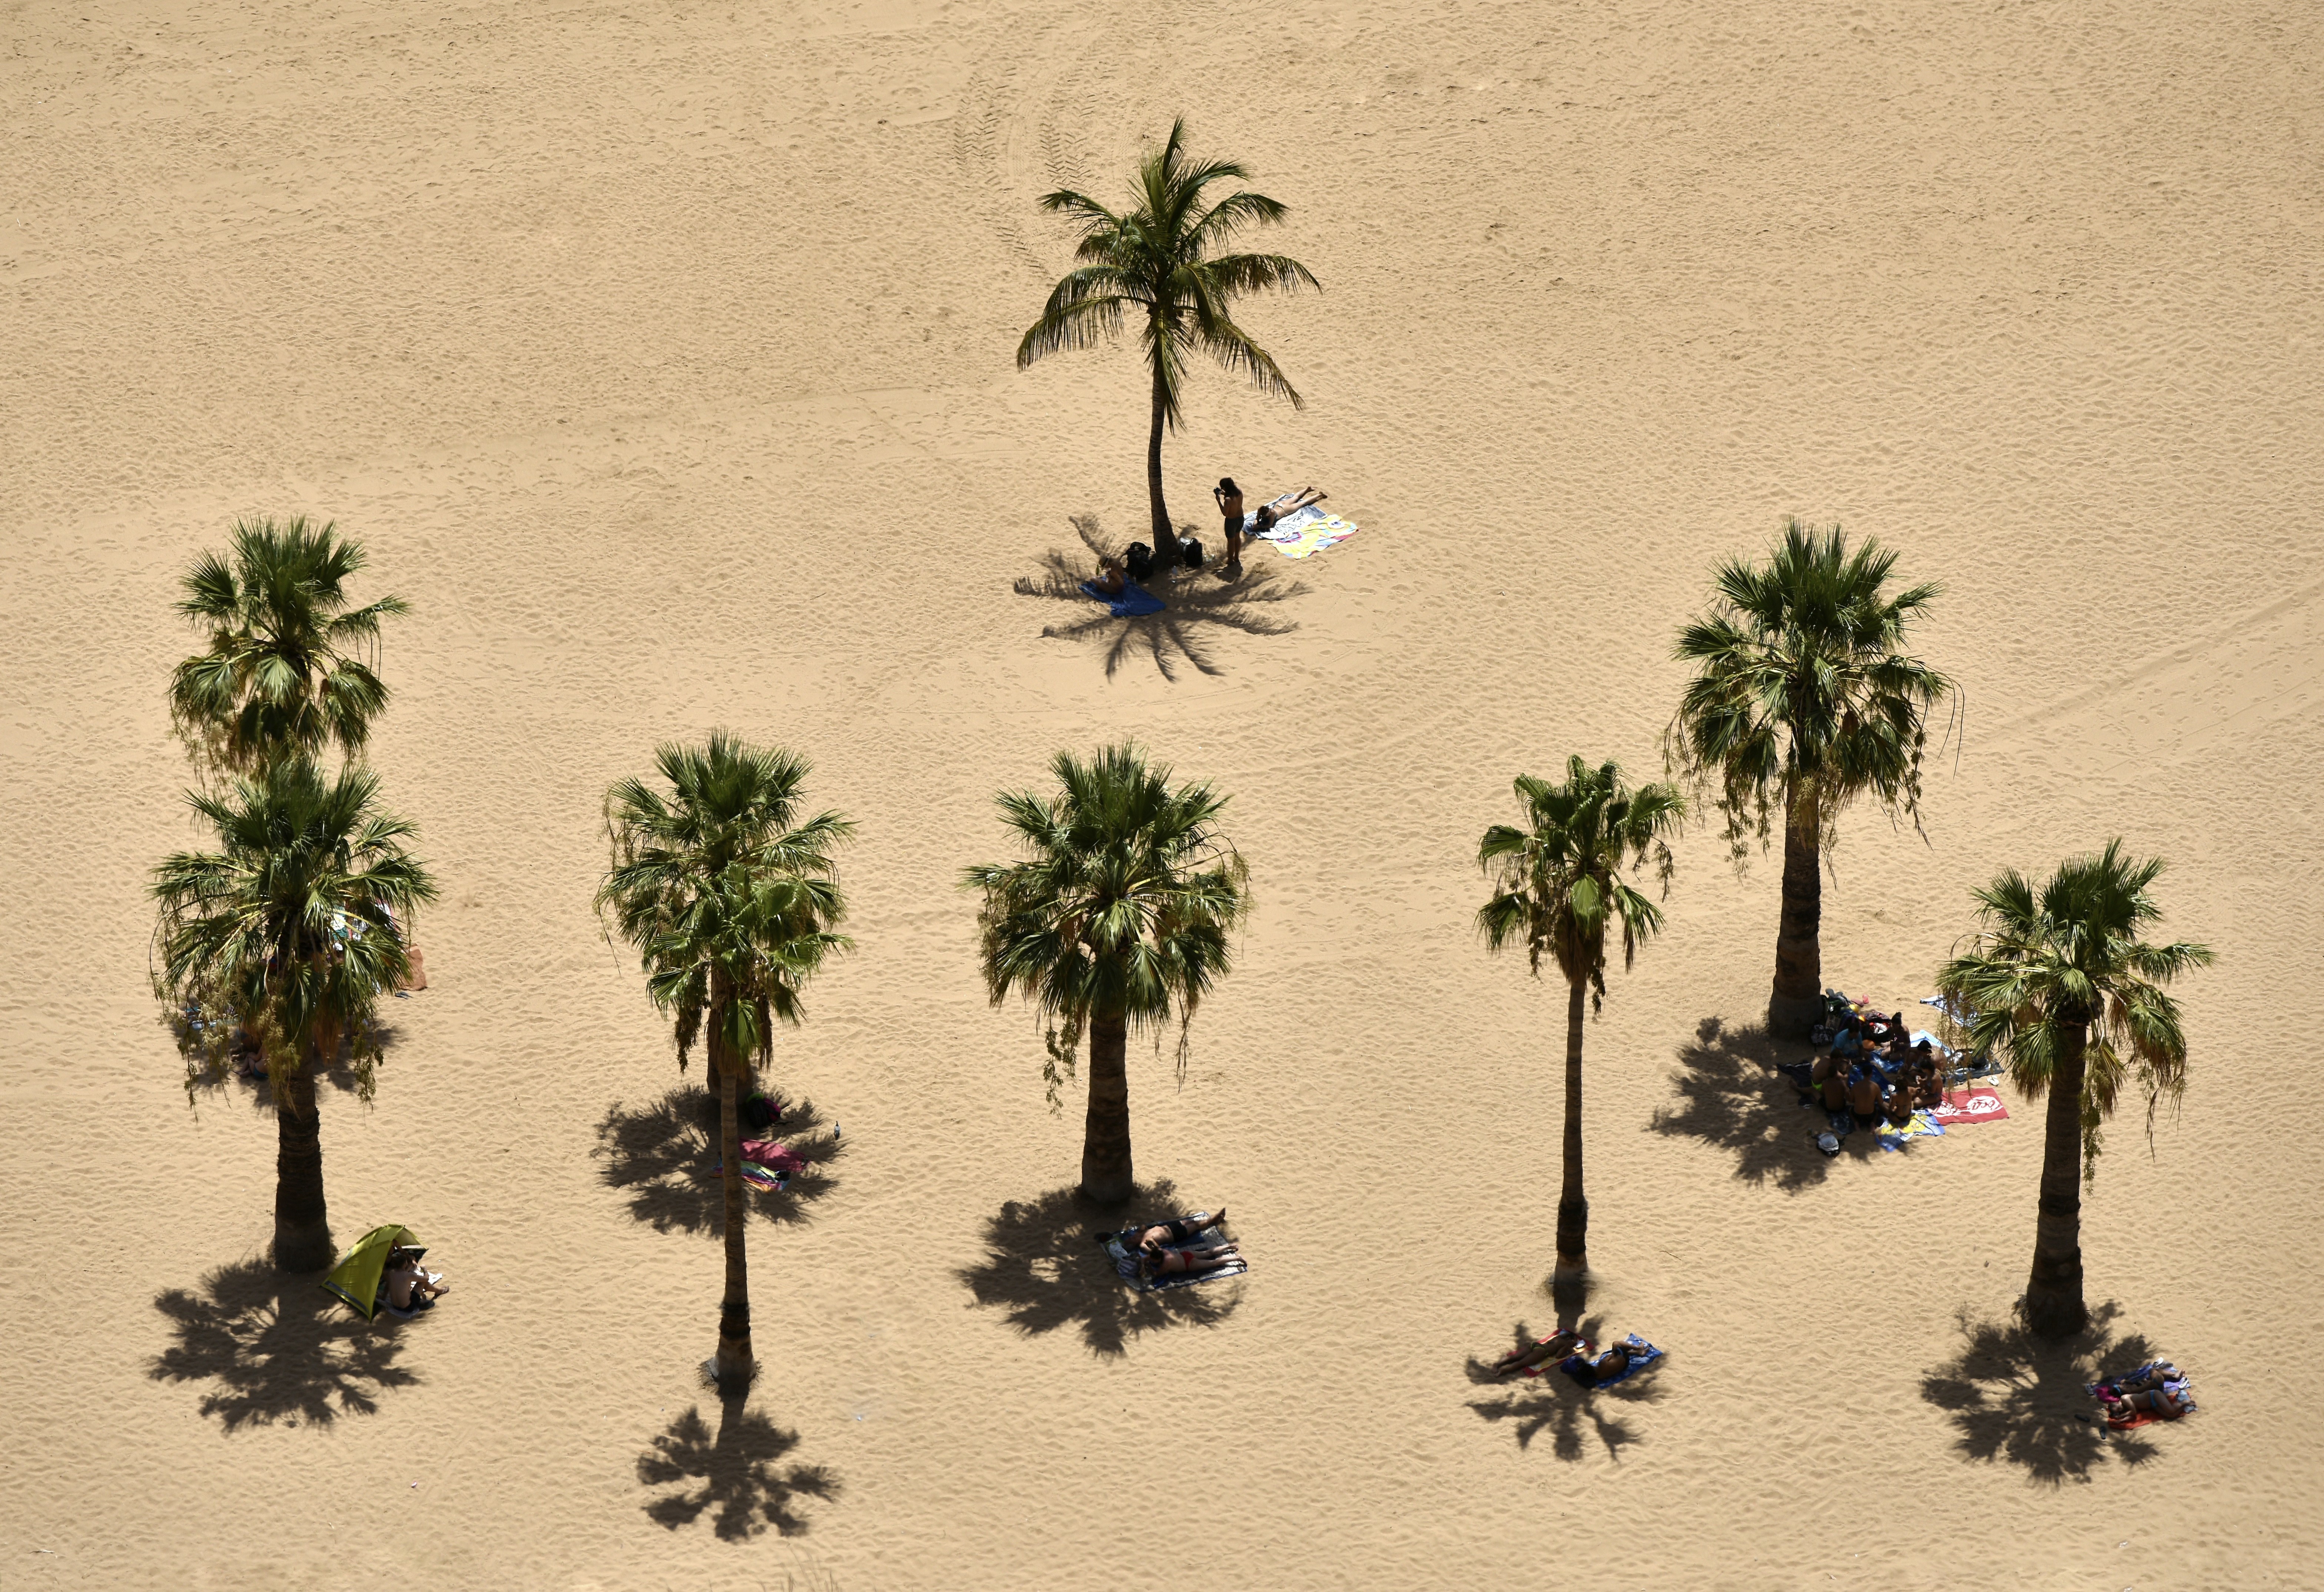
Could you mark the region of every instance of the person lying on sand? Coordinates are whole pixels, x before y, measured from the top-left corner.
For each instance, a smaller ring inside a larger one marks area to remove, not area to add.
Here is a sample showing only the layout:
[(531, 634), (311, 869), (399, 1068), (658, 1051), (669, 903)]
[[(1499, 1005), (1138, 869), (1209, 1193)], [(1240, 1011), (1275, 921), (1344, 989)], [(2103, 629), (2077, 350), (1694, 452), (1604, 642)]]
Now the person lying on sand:
[(1612, 1346), (1599, 1355), (1583, 1358), (1579, 1368), (1588, 1385), (1596, 1386), (1618, 1378), (1628, 1371), (1633, 1361), (1643, 1362), (1648, 1358), (1648, 1350), (1643, 1346), (1631, 1344), (1626, 1341)]
[(2174, 1365), (2165, 1362), (2159, 1362), (2143, 1376), (2119, 1379), (2108, 1384), (2113, 1393), (2122, 1397), (2162, 1390), (2167, 1384), (2185, 1381), (2183, 1374)]
[(2101, 1398), (2107, 1425), (2117, 1427), (2128, 1426), (2145, 1414), (2166, 1420), (2179, 1420), (2192, 1409), (2191, 1402), (2184, 1395), (2163, 1387), (2115, 1398)]
[(1221, 1227), (1228, 1214), (1223, 1207), (1219, 1212), (1205, 1218), (1183, 1217), (1148, 1226), (1139, 1231), (1135, 1242), (1130, 1247), (1144, 1254), (1159, 1254), (1167, 1245), (1183, 1244), (1203, 1233)]
[(1148, 1280), (1156, 1276), (1211, 1271), (1240, 1258), (1239, 1251), (1231, 1243), (1222, 1242), (1208, 1245), (1140, 1251), (1138, 1263), (1140, 1277)]
[(1503, 1376), (1555, 1363), (1583, 1347), (1585, 1340), (1570, 1329), (1561, 1328), (1549, 1337), (1537, 1342), (1519, 1346), (1493, 1363), (1492, 1371), (1496, 1376)]
[(1270, 504), (1257, 510), (1250, 535), (1254, 538), (1263, 537), (1271, 531), (1278, 522), (1301, 509), (1324, 501), (1329, 496), (1311, 486), (1303, 489), (1293, 501), (1287, 504)]

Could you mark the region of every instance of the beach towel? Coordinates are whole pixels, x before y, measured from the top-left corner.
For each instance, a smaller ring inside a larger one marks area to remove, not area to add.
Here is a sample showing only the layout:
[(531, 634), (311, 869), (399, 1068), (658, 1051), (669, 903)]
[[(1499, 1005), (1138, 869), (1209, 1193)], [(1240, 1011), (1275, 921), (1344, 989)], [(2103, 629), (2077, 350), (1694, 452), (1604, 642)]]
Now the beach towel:
[[(2116, 1374), (2085, 1385), (2086, 1392), (2095, 1397), (2114, 1396), (2123, 1384), (2139, 1381), (2159, 1369), (2167, 1368), (2175, 1371), (2180, 1369), (2166, 1361), (2158, 1359), (2148, 1362), (2131, 1371)], [(2190, 1380), (2182, 1374), (2168, 1379), (2162, 1385), (2172, 1391), (2183, 1393), (2190, 1385)]]
[(1646, 1350), (1643, 1357), (1631, 1359), (1620, 1374), (1599, 1379), (1583, 1365), (1583, 1356), (1578, 1354), (1560, 1362), (1558, 1367), (1586, 1388), (1596, 1389), (1616, 1385), (1665, 1356), (1665, 1352), (1647, 1342), (1634, 1332), (1625, 1339), (1629, 1345)]
[[(2141, 1409), (2122, 1419), (2099, 1412), (2091, 1416), (2109, 1431), (2126, 1432), (2159, 1421), (2176, 1421), (2199, 1410), (2190, 1396), (2190, 1381), (2183, 1375), (2165, 1381), (2161, 1387), (2179, 1406), (2178, 1413), (2167, 1414)], [(2137, 1380), (2165, 1363), (2155, 1360), (2129, 1373), (2086, 1385), (2086, 1390), (2095, 1398), (2115, 1397), (2118, 1384)]]
[[(779, 1169), (745, 1159), (740, 1170), (740, 1176), (744, 1182), (759, 1189), (774, 1191), (783, 1191), (793, 1168), (788, 1167)], [(713, 1166), (705, 1175), (711, 1177), (723, 1177), (723, 1162)]]
[(1938, 1123), (1949, 1126), (2004, 1120), (2010, 1115), (1997, 1092), (1990, 1088), (1971, 1088), (1946, 1093), (1943, 1103), (1928, 1113)]
[[(1339, 543), (1355, 533), (1360, 527), (1312, 504), (1284, 516), (1264, 535), (1255, 532), (1256, 513), (1245, 515), (1245, 532), (1247, 540), (1270, 541), (1286, 557), (1304, 560)], [(1296, 492), (1282, 494), (1273, 502), (1283, 503), (1296, 497)]]
[(741, 1153), (746, 1162), (754, 1162), (773, 1171), (785, 1173), (793, 1173), (804, 1171), (807, 1163), (798, 1152), (777, 1142), (745, 1140), (740, 1145)]
[[(1135, 1253), (1130, 1246), (1147, 1224), (1107, 1236), (1104, 1248), (1121, 1279), (1136, 1291), (1148, 1292), (1207, 1282), (1248, 1273), (1248, 1263), (1240, 1254), (1219, 1267), (1199, 1272), (1141, 1277)], [(1208, 1211), (1187, 1212), (1184, 1219), (1199, 1222), (1208, 1218)], [(1166, 1245), (1165, 1249), (1185, 1249), (1192, 1245)], [(1205, 1234), (1196, 1242), (1208, 1241), (1212, 1236)]]
[(1118, 597), (1104, 592), (1092, 581), (1081, 583), (1080, 590), (1093, 599), (1106, 604), (1114, 617), (1139, 616), (1162, 611), (1167, 606), (1134, 582), (1125, 582), (1125, 590)]
[(1926, 1111), (1916, 1111), (1909, 1123), (1899, 1128), (1884, 1128), (1878, 1134), (1880, 1147), (1885, 1151), (1901, 1150), (1907, 1140), (1925, 1136), (1941, 1136), (1946, 1129)]

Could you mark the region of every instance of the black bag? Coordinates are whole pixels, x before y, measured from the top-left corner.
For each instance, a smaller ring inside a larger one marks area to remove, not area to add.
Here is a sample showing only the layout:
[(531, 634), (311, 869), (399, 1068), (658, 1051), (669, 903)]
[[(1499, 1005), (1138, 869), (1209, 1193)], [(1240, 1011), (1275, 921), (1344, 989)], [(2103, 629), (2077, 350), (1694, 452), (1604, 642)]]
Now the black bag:
[(743, 1124), (752, 1130), (764, 1132), (780, 1120), (780, 1115), (773, 1102), (762, 1092), (755, 1091), (742, 1103), (740, 1113)]
[(1185, 538), (1181, 541), (1180, 548), (1181, 558), (1185, 569), (1199, 569), (1203, 567), (1204, 557), (1204, 549), (1198, 539)]
[(1125, 572), (1130, 579), (1141, 582), (1150, 578), (1153, 569), (1153, 551), (1145, 542), (1132, 542), (1127, 550), (1124, 559)]

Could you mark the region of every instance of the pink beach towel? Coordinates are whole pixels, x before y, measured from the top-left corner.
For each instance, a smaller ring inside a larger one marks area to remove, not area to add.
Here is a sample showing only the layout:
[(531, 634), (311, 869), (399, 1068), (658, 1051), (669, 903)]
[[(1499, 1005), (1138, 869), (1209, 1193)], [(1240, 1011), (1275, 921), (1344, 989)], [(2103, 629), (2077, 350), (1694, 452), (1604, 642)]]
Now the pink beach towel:
[(808, 1163), (795, 1152), (776, 1141), (743, 1141), (741, 1145), (741, 1153), (745, 1161), (754, 1162), (782, 1173), (797, 1173), (804, 1171)]

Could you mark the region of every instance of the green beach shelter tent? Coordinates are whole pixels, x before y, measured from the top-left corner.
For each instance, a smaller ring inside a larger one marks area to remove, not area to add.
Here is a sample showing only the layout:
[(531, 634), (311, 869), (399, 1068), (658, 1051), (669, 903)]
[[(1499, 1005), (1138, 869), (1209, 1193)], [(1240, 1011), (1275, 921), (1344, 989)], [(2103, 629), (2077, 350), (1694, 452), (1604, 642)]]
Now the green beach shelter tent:
[(417, 1236), (403, 1226), (392, 1224), (374, 1228), (358, 1240), (321, 1286), (366, 1320), (374, 1319), (386, 1261), (392, 1250), (399, 1245), (418, 1245)]

